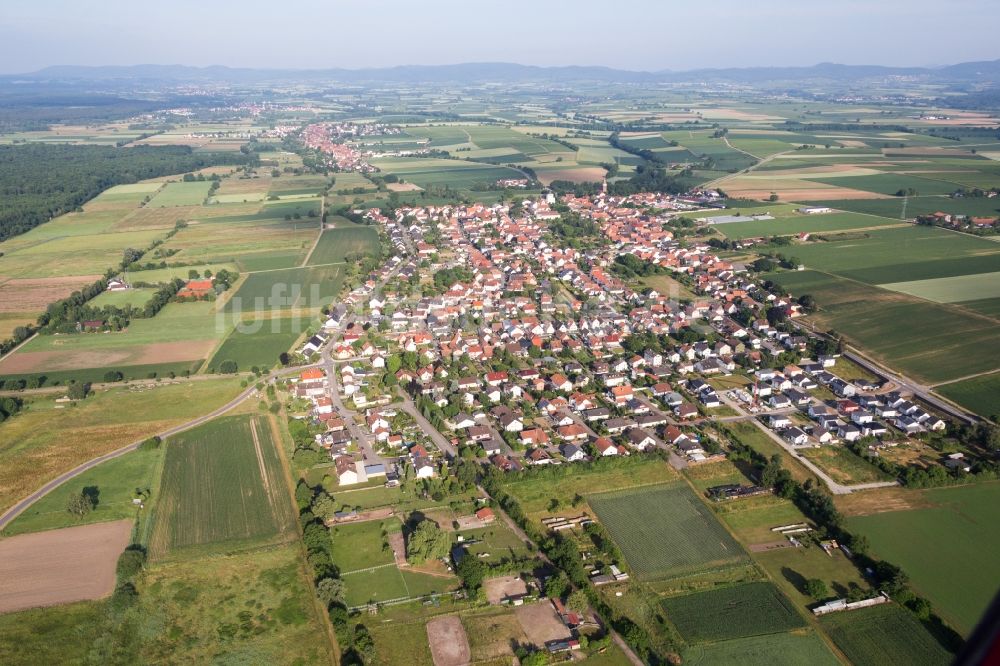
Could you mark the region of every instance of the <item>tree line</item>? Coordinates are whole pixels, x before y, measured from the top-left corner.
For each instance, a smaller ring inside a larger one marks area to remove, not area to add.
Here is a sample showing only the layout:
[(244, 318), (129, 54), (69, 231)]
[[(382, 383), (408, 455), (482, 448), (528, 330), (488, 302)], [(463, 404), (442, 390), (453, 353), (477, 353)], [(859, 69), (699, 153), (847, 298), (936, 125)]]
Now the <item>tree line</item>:
[(188, 146), (139, 146), (131, 148), (119, 148), (107, 146), (92, 146), (21, 144), (0, 147), (0, 241), (25, 232), (59, 215), (76, 210), (84, 203), (109, 187), (161, 176), (192, 171), (215, 165), (246, 163), (247, 156), (236, 153), (196, 153)]

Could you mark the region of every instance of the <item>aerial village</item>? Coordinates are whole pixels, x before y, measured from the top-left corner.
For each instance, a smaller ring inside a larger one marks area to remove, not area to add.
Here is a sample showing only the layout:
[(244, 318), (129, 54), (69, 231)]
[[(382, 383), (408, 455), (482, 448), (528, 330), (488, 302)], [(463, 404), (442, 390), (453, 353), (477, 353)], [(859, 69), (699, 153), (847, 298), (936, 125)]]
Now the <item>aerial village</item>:
[[(403, 478), (434, 478), (456, 455), (471, 456), (504, 471), (661, 449), (678, 468), (718, 460), (725, 455), (712, 421), (749, 421), (789, 453), (808, 447), (838, 447), (864, 440), (871, 457), (911, 435), (945, 428), (946, 423), (886, 381), (851, 380), (838, 376), (838, 349), (801, 328), (772, 322), (765, 313), (779, 311), (781, 322), (793, 323), (805, 312), (794, 298), (769, 292), (740, 264), (721, 260), (705, 242), (676, 238), (667, 223), (678, 214), (711, 206), (716, 192), (695, 192), (683, 197), (645, 193), (624, 197), (571, 195), (491, 205), (401, 207), (390, 217), (375, 209), (355, 212), (383, 231), (396, 254), (328, 313), (325, 327), (300, 350), (305, 359), (324, 358), (324, 367), (304, 369), (294, 386), (295, 396), (309, 402), (316, 443), (332, 458), (340, 486), (383, 478), (391, 485)], [(647, 288), (637, 291), (615, 274), (616, 260), (627, 254), (671, 277), (691, 297)], [(548, 224), (567, 212), (596, 225), (602, 241), (581, 250), (556, 242)], [(736, 497), (762, 488), (720, 488), (713, 496)], [(959, 459), (944, 461), (957, 469), (966, 464)], [(744, 382), (726, 381), (739, 373)]]

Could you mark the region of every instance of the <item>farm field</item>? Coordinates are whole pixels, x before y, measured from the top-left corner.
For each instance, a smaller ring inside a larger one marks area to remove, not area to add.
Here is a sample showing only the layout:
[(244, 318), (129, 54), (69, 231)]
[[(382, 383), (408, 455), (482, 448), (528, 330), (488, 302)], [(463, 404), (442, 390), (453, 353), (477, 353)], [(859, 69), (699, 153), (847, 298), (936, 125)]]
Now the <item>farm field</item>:
[(330, 229), (323, 231), (315, 248), (308, 258), (307, 265), (318, 265), (342, 262), (348, 255), (363, 254), (377, 255), (379, 250), (379, 242), (378, 233), (374, 227), (358, 226)]
[(151, 556), (157, 559), (179, 554), (189, 547), (235, 546), (272, 540), (292, 533), (293, 518), (284, 476), (267, 419), (250, 415), (222, 417), (166, 440), (166, 454), (150, 550)]
[(618, 460), (615, 465), (574, 465), (574, 474), (546, 476), (541, 474), (505, 484), (508, 491), (517, 498), (523, 509), (529, 516), (539, 519), (548, 513), (546, 508), (552, 498), (564, 498), (630, 488), (641, 485), (663, 483), (677, 479), (677, 472), (660, 460), (634, 458)]
[(794, 295), (812, 294), (821, 307), (813, 317), (822, 328), (834, 328), (854, 344), (909, 375), (933, 383), (951, 380), (1000, 367), (1000, 327), (995, 319), (973, 314), (964, 309), (945, 304), (939, 304), (816, 271), (805, 271), (780, 273), (769, 276)]
[(300, 318), (278, 318), (267, 320), (259, 320), (252, 322), (245, 329), (239, 325), (233, 330), (208, 362), (208, 368), (218, 369), (222, 362), (228, 360), (236, 361), (239, 371), (246, 371), (255, 366), (262, 368), (270, 368), (276, 364), (281, 353), (289, 351), (292, 345), (306, 329), (310, 322)]
[(882, 288), (903, 293), (940, 303), (949, 303), (1000, 298), (1000, 272), (994, 272), (893, 283), (889, 283), (878, 285)]
[(360, 187), (366, 190), (374, 190), (378, 187), (362, 174), (354, 172), (344, 172), (335, 174), (335, 181), (331, 191), (337, 192), (344, 190), (353, 190)]
[(212, 312), (213, 302), (170, 303), (151, 319), (134, 319), (126, 330), (115, 333), (95, 333), (38, 335), (16, 352), (0, 359), (0, 376), (12, 377), (43, 374), (53, 382), (59, 373), (67, 373), (84, 381), (101, 381), (107, 370), (118, 370), (127, 377), (146, 378), (152, 369), (146, 366), (168, 366), (178, 374), (196, 367), (208, 354), (225, 331), (220, 329)]
[(1000, 414), (1000, 373), (994, 373), (936, 387), (935, 392), (980, 415), (992, 418)]
[[(1000, 572), (994, 556), (1000, 546), (1000, 537), (996, 530), (984, 527), (996, 525), (1000, 517), (1000, 483), (984, 483), (956, 488), (933, 489), (923, 494), (923, 499), (932, 505), (910, 510), (885, 512), (849, 517), (848, 522), (850, 531), (867, 536), (875, 554), (902, 567), (908, 574), (915, 588), (932, 601), (936, 610), (966, 636), (970, 633), (1000, 585)], [(954, 562), (963, 562), (962, 566), (955, 567)]]
[(888, 653), (901, 663), (916, 665), (943, 665), (951, 663), (953, 657), (933, 638), (912, 614), (891, 602), (884, 605), (847, 612), (833, 613), (821, 618), (820, 624), (840, 650), (855, 664), (869, 664), (880, 663)]
[(751, 637), (695, 646), (685, 650), (683, 656), (686, 664), (694, 666), (714, 666), (718, 664), (781, 664), (785, 666), (837, 666), (840, 662), (821, 639), (813, 632), (795, 632)]
[(1000, 271), (1000, 243), (930, 227), (911, 226), (906, 228), (894, 228), (869, 231), (866, 238), (794, 246), (794, 253), (808, 269), (830, 272), (851, 279), (875, 285)]
[(763, 236), (784, 236), (802, 233), (815, 233), (834, 232), (882, 227), (903, 224), (897, 220), (853, 213), (829, 213), (825, 214), (779, 216), (775, 215), (775, 220), (757, 220), (745, 222), (734, 222), (716, 225), (711, 227), (732, 240)]
[(252, 273), (225, 305), (225, 311), (235, 314), (271, 310), (282, 310), (290, 309), (310, 311), (317, 310), (323, 305), (330, 303), (338, 294), (344, 279), (343, 269), (340, 265), (282, 269), (265, 272)]
[[(230, 377), (203, 381), (167, 383), (146, 387), (118, 387), (100, 391), (70, 409), (55, 401), (55, 395), (31, 399), (29, 409), (0, 424), (0, 511), (7, 508), (48, 481), (86, 461), (148, 437), (222, 406), (240, 393), (239, 381)], [(72, 437), (66, 437), (65, 419), (72, 412)]]
[(746, 554), (686, 484), (677, 483), (626, 490), (587, 497), (588, 504), (619, 547), (636, 576), (641, 579), (666, 578), (735, 563), (745, 559)]
[[(129, 543), (131, 528), (130, 519), (112, 522), (73, 527), (0, 539), (0, 613), (100, 598), (110, 595), (115, 586), (115, 567), (118, 557)], [(66, 566), (67, 561), (72, 561), (74, 566)]]
[(806, 626), (805, 622), (780, 591), (771, 583), (762, 582), (742, 585), (665, 599), (662, 605), (667, 616), (688, 643), (711, 642), (758, 635), (779, 633)]
[(207, 197), (211, 185), (211, 181), (202, 181), (198, 182), (169, 182), (150, 200), (148, 207), (164, 207), (200, 205)]
[[(139, 509), (132, 502), (136, 489), (153, 489), (163, 456), (163, 447), (153, 449), (142, 449), (124, 455), (101, 464), (66, 482), (38, 500), (28, 508), (3, 530), (3, 535), (7, 536), (92, 523), (134, 518)], [(81, 492), (85, 488), (94, 488), (97, 492), (97, 503), (93, 510), (81, 518), (66, 511), (69, 495)]]
[(467, 189), (474, 185), (489, 185), (501, 179), (512, 178), (523, 178), (525, 174), (514, 169), (458, 160), (423, 158), (381, 158), (372, 161), (374, 165), (387, 172), (425, 188), (432, 185), (448, 185), (457, 189)]

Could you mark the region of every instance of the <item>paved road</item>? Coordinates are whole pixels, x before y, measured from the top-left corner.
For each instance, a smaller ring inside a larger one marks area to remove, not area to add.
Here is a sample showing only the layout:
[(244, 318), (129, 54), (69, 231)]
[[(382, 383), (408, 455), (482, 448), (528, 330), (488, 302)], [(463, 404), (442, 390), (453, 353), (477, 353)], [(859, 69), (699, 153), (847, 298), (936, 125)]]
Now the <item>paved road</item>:
[(399, 388), (398, 392), (401, 396), (401, 401), (394, 404), (408, 413), (415, 421), (418, 425), (431, 439), (438, 448), (449, 457), (454, 458), (457, 456), (457, 448), (428, 421), (421, 413), (407, 393), (403, 390)]
[(819, 478), (824, 481), (832, 493), (841, 495), (863, 490), (897, 486), (897, 481), (876, 482), (852, 485), (844, 485), (835, 481), (824, 471), (807, 458), (803, 456), (789, 443), (757, 420), (753, 418), (752, 423)]
[[(137, 449), (145, 438), (88, 461), (56, 477), (0, 515), (0, 531), (4, 528), (33, 503), (63, 483), (106, 461), (119, 457)], [(166, 438), (203, 424), (230, 411), (258, 392), (256, 386), (251, 386), (234, 399), (210, 413), (155, 434), (161, 438)], [(298, 373), (307, 365), (302, 367), (290, 368), (273, 373), (269, 378)]]
[[(846, 347), (843, 356), (884, 380), (895, 384), (901, 391), (911, 393), (918, 398), (944, 413), (970, 425), (978, 422), (979, 418), (933, 394), (930, 387), (921, 384), (901, 374), (892, 371), (866, 357), (852, 347)], [(815, 339), (830, 339), (825, 335), (817, 332), (799, 321), (790, 320), (791, 324), (801, 332)]]
[(977, 422), (978, 418), (951, 404), (934, 395), (929, 387), (922, 385), (900, 374), (892, 372), (870, 360), (851, 349), (845, 349), (844, 356), (874, 374), (896, 384), (904, 391), (908, 391), (933, 407), (949, 415), (966, 423), (973, 424)]
[[(40, 488), (14, 505), (0, 516), (0, 531), (4, 528), (33, 503), (63, 483), (104, 462), (135, 450), (145, 440), (141, 440), (86, 462), (46, 483)], [(256, 393), (255, 385), (248, 388), (233, 400), (212, 412), (182, 424), (155, 434), (162, 439), (195, 427), (229, 412)], [(288, 368), (273, 372), (262, 378), (262, 381), (272, 381), (279, 377), (300, 373), (302, 370), (313, 367), (322, 367), (330, 361), (329, 349), (333, 341), (332, 339), (324, 350), (323, 361), (306, 365)], [(376, 288), (376, 293), (398, 270), (398, 266), (385, 277)], [(338, 394), (334, 389), (334, 395)]]

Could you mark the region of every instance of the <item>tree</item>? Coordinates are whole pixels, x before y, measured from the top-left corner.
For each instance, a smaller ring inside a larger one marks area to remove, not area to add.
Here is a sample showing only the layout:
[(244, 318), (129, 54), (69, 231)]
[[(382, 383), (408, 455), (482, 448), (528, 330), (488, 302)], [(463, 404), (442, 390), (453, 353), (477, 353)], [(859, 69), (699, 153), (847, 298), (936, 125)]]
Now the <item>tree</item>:
[(145, 563), (146, 557), (145, 551), (141, 546), (131, 545), (119, 556), (116, 567), (116, 575), (121, 580), (129, 580), (134, 578), (142, 569)]
[(810, 294), (804, 294), (799, 297), (798, 302), (805, 309), (810, 312), (814, 311), (817, 307), (817, 303), (814, 297)]
[(320, 491), (316, 496), (312, 504), (312, 509), (315, 515), (325, 519), (331, 518), (336, 511), (336, 505), (334, 500), (326, 491)]
[(111, 383), (121, 381), (123, 378), (122, 372), (112, 370), (106, 372), (103, 377), (103, 381), (107, 383)]
[(323, 578), (317, 585), (317, 595), (321, 602), (327, 607), (336, 602), (341, 601), (345, 592), (345, 585), (343, 580), (338, 578)]
[(83, 382), (73, 382), (69, 387), (67, 393), (67, 397), (72, 400), (81, 400), (86, 398), (90, 390), (90, 384)]
[(566, 605), (570, 609), (576, 612), (581, 613), (585, 612), (589, 606), (589, 600), (586, 593), (583, 589), (577, 589), (569, 595)]
[(235, 360), (227, 359), (221, 362), (219, 368), (219, 372), (223, 374), (235, 374), (238, 370), (238, 366)]
[(71, 495), (68, 502), (67, 511), (76, 516), (82, 518), (91, 512), (95, 506), (92, 496), (82, 491), (80, 493)]
[(408, 559), (418, 564), (429, 560), (444, 557), (449, 552), (450, 544), (449, 535), (445, 532), (432, 520), (422, 520), (409, 536), (406, 546)]
[(296, 488), (295, 495), (296, 503), (300, 511), (300, 512), (310, 507), (314, 492), (312, 488), (303, 481), (300, 481)]
[(545, 593), (548, 597), (553, 599), (560, 598), (564, 595), (569, 586), (569, 581), (565, 573), (561, 572), (548, 578), (545, 583)]
[(477, 591), (481, 585), (488, 572), (488, 567), (481, 560), (469, 555), (465, 555), (459, 562), (456, 569), (457, 573), (462, 580), (464, 587), (471, 592)]
[(823, 580), (814, 578), (806, 581), (804, 586), (806, 594), (816, 600), (820, 600), (828, 596), (828, 588)]
[(768, 201), (773, 202), (775, 202), (779, 200), (779, 196), (776, 192), (772, 192), (768, 198)]

